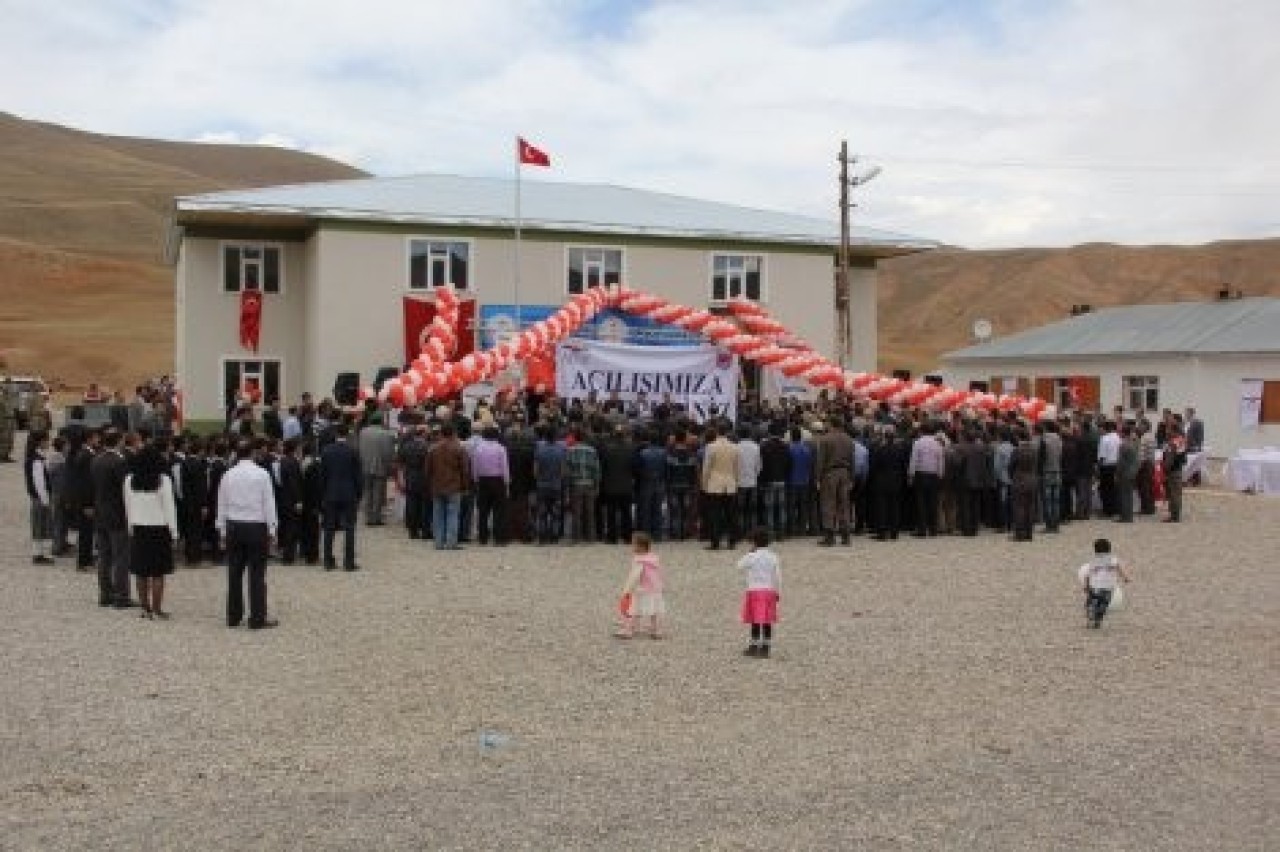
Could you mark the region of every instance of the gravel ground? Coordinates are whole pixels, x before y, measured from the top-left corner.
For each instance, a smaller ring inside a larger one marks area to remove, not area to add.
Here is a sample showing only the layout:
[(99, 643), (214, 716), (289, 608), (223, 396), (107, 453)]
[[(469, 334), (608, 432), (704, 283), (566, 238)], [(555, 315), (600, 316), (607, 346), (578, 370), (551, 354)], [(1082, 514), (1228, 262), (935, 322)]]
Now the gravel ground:
[[(361, 532), (360, 574), (275, 565), (268, 572), (277, 631), (228, 630), (221, 620), (225, 577), (218, 569), (180, 569), (171, 582), (171, 623), (96, 607), (96, 580), (62, 560), (52, 569), (30, 565), (19, 466), (0, 466), (0, 586), (11, 607), (0, 626), (1, 849), (85, 849), (936, 849), (1263, 850), (1277, 838), (1277, 565), (1280, 501), (1205, 492), (1189, 493), (1186, 524), (1071, 524), (1062, 534), (1019, 546), (1001, 538), (865, 541), (829, 552), (808, 542), (784, 543), (783, 621), (773, 660), (744, 659), (733, 557), (687, 545), (661, 546), (670, 584), (671, 636), (666, 642), (610, 640), (614, 600), (626, 568), (621, 547), (475, 548), (443, 557), (393, 528)], [(1137, 568), (1129, 605), (1098, 632), (1085, 630), (1073, 573), (1101, 533)]]

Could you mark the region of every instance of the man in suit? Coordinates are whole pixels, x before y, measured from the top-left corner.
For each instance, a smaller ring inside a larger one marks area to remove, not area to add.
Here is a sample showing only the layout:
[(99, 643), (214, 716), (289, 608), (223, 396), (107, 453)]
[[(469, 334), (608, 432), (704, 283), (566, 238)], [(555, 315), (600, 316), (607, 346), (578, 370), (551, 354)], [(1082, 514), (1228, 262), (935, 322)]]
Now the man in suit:
[(279, 533), (282, 562), (288, 566), (296, 561), (300, 539), (303, 503), (303, 473), (300, 460), (301, 454), (299, 439), (293, 438), (283, 441), (283, 451), (277, 463)]
[(855, 450), (853, 441), (838, 417), (832, 417), (829, 421), (828, 430), (816, 439), (815, 468), (823, 523), (824, 535), (818, 544), (831, 547), (835, 542), (835, 533), (839, 531), (842, 544), (849, 545), (850, 500)]
[(956, 475), (960, 488), (958, 501), (958, 523), (960, 532), (963, 536), (972, 537), (977, 535), (982, 509), (982, 501), (987, 479), (986, 472), (987, 463), (985, 447), (969, 429), (961, 433), (960, 442), (956, 449), (957, 468)]
[(708, 426), (706, 434), (708, 443), (705, 448), (703, 465), (701, 471), (701, 488), (706, 495), (709, 514), (710, 550), (719, 550), (722, 537), (727, 534), (730, 549), (736, 546), (739, 535), (735, 502), (738, 486), (738, 448), (713, 426)]
[(182, 531), (186, 564), (190, 566), (198, 565), (202, 558), (205, 539), (205, 525), (209, 512), (209, 469), (204, 442), (198, 438), (190, 440), (187, 453), (180, 463), (180, 475), (183, 491), (179, 521)]
[(1122, 430), (1117, 452), (1117, 460), (1114, 477), (1114, 501), (1116, 520), (1123, 523), (1132, 523), (1134, 511), (1134, 493), (1140, 462), (1139, 450), (1134, 427), (1126, 423)]
[(374, 414), (367, 425), (359, 431), (358, 448), (364, 479), (364, 511), (366, 526), (382, 526), (384, 514), (388, 479), (392, 472), (395, 460), (395, 433), (384, 424), (381, 414)]
[(1010, 515), (1014, 541), (1031, 541), (1033, 537), (1034, 512), (1038, 480), (1037, 474), (1038, 460), (1038, 451), (1026, 429), (1019, 426), (1010, 460), (1011, 491), (1010, 498)]
[(321, 452), (319, 461), (323, 502), (323, 557), (325, 570), (332, 570), (338, 567), (333, 555), (333, 545), (336, 532), (340, 525), (344, 533), (344, 570), (358, 571), (355, 554), (356, 545), (355, 534), (357, 508), (362, 494), (363, 480), (361, 461), (359, 455), (349, 442), (349, 427), (344, 423), (334, 426), (334, 440)]
[(103, 433), (103, 450), (90, 462), (90, 473), (93, 485), (93, 505), (99, 586), (99, 605), (123, 609), (134, 605), (130, 595), (129, 568), (129, 540), (128, 523), (124, 503), (124, 481), (128, 473), (127, 462), (120, 449), (121, 434), (113, 428)]

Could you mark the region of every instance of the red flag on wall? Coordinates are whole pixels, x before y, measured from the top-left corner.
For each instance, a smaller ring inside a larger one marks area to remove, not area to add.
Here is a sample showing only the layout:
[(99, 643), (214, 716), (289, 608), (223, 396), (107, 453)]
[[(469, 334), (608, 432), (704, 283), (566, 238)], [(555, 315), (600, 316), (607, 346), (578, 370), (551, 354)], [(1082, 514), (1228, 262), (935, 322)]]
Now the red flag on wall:
[(261, 291), (254, 289), (246, 289), (241, 291), (239, 326), (240, 343), (242, 347), (256, 353), (258, 352), (261, 326), (262, 296)]
[(518, 149), (518, 159), (520, 164), (547, 167), (551, 165), (549, 155), (540, 149), (534, 146), (522, 137), (517, 137)]
[(403, 302), (404, 344), (404, 364), (409, 364), (420, 355), (427, 338), (427, 333), (436, 311), (434, 302), (410, 296), (404, 296)]
[[(430, 326), (436, 315), (436, 306), (434, 301), (406, 295), (403, 299), (403, 315), (405, 364), (409, 364), (421, 354), (425, 343), (429, 335)], [(457, 351), (452, 355), (450, 360), (457, 360), (474, 351), (476, 303), (473, 299), (459, 301), (459, 322)]]

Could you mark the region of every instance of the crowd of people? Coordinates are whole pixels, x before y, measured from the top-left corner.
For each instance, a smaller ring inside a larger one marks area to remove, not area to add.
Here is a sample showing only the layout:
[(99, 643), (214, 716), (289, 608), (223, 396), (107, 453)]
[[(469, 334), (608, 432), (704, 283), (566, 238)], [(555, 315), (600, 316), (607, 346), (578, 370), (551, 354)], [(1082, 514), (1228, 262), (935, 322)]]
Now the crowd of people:
[[(242, 583), (248, 582), (248, 627), (269, 627), (264, 577), (268, 559), (356, 571), (359, 517), (368, 528), (401, 523), (407, 535), (445, 551), (466, 545), (632, 543), (637, 531), (649, 542), (703, 540), (709, 549), (731, 548), (761, 530), (773, 541), (809, 538), (824, 546), (848, 545), (855, 535), (888, 542), (901, 536), (1005, 534), (1020, 542), (1091, 517), (1132, 523), (1135, 514), (1154, 515), (1160, 490), (1167, 498), (1167, 521), (1181, 521), (1182, 473), (1188, 454), (1204, 443), (1202, 422), (1167, 411), (1153, 425), (1144, 414), (1072, 412), (1030, 424), (1013, 412), (966, 410), (942, 414), (823, 395), (811, 402), (741, 402), (737, 418), (695, 423), (672, 400), (565, 399), (534, 391), (480, 403), (466, 414), (458, 402), (391, 411), (373, 401), (349, 410), (304, 394), (296, 405), (237, 406), (220, 435), (175, 434), (169, 423), (154, 417), (129, 428), (31, 430), (24, 461), (35, 563), (72, 555), (81, 571), (97, 567), (101, 606), (141, 607), (144, 615), (163, 618), (164, 580), (179, 558), (188, 565), (227, 563), (231, 571), (226, 620), (234, 626), (246, 619)], [(340, 564), (334, 554), (338, 533), (344, 538)]]

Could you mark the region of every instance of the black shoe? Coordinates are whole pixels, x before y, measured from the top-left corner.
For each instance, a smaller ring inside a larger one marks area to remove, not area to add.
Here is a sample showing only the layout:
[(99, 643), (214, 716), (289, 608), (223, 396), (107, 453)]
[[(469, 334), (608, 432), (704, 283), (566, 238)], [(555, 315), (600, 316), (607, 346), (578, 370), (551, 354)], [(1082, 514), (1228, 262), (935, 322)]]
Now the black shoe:
[(329, 571), (336, 570), (338, 566), (337, 565), (336, 561), (326, 561), (324, 564), (324, 570)]
[(349, 572), (354, 572), (360, 570), (360, 566), (355, 564), (344, 566), (343, 570)]
[(911, 533), (911, 536), (915, 538), (926, 538), (926, 533), (922, 531), (916, 531)]
[(98, 604), (100, 607), (107, 608), (113, 606), (111, 599), (108, 597), (100, 597)]
[(748, 657), (754, 657), (758, 656), (759, 652), (759, 647), (755, 645), (749, 645), (742, 653), (743, 656)]
[(851, 540), (849, 534), (843, 534), (841, 537), (841, 544), (845, 546), (849, 546), (851, 544)]
[(135, 608), (140, 606), (139, 602), (132, 600), (118, 600), (112, 603), (112, 606), (117, 609), (122, 609)]
[(32, 557), (33, 564), (42, 565), (52, 565), (56, 563), (52, 558), (42, 555)]
[(716, 551), (720, 550), (720, 545), (717, 543), (713, 543), (705, 546), (704, 550), (712, 551)]
[(237, 628), (241, 626), (241, 621), (228, 621), (227, 627), (231, 629)]
[(762, 645), (757, 652), (756, 656), (760, 658), (768, 658), (770, 655), (770, 645)]
[(272, 619), (268, 619), (260, 623), (249, 623), (247, 627), (251, 630), (257, 630), (278, 628), (279, 624), (278, 620)]
[(825, 547), (829, 547), (834, 546), (835, 543), (834, 536), (829, 535), (823, 537), (818, 543), (819, 546)]

